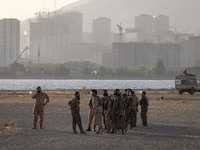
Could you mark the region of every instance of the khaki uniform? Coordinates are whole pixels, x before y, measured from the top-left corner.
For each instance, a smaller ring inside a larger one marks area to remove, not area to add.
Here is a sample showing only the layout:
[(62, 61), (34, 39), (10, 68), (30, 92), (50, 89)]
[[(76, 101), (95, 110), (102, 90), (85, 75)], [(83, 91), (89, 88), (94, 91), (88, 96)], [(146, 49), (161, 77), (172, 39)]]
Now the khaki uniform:
[(93, 96), (92, 98), (92, 102), (94, 115), (94, 124), (95, 126), (102, 127), (102, 116), (103, 110), (101, 101), (100, 97), (96, 96)]
[(32, 96), (33, 99), (37, 99), (35, 100), (35, 104), (33, 110), (33, 115), (34, 113), (33, 119), (34, 125), (37, 124), (38, 116), (39, 114), (40, 118), (40, 122), (39, 122), (41, 126), (43, 124), (44, 116), (44, 110), (45, 100), (46, 98), (46, 103), (50, 102), (49, 101), (49, 99), (48, 95), (43, 92), (37, 92), (36, 94)]
[(146, 116), (148, 109), (148, 98), (146, 96), (142, 96), (140, 99), (140, 102), (139, 100), (141, 107), (141, 117), (143, 124), (143, 126), (147, 126), (147, 114)]
[(88, 116), (88, 126), (91, 126), (92, 122), (94, 118), (93, 106), (92, 102), (92, 98), (91, 98), (88, 104), (89, 108), (90, 108)]
[(71, 100), (72, 101), (68, 103), (71, 107), (72, 121), (72, 127), (75, 133), (76, 131), (76, 124), (77, 124), (81, 132), (83, 131), (81, 120), (80, 113), (79, 114), (80, 110), (79, 106), (80, 102), (80, 101), (79, 97), (75, 97)]

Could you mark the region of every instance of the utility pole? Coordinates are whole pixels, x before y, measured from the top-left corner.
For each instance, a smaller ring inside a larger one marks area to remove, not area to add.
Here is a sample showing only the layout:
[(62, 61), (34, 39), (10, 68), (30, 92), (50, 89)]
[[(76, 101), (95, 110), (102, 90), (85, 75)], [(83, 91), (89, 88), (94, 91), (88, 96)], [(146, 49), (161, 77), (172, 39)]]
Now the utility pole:
[(57, 7), (56, 9), (57, 5), (57, 1), (55, 0), (54, 1), (54, 12), (56, 17), (56, 11)]
[(39, 64), (40, 52), (40, 46), (38, 44), (38, 64)]

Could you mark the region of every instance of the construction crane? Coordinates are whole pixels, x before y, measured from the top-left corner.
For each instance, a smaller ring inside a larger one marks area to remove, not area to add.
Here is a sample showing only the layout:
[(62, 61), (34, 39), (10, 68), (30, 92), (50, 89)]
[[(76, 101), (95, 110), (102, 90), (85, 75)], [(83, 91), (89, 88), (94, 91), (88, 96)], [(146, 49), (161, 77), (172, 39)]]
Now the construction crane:
[(25, 51), (29, 49), (27, 45), (25, 48), (20, 54), (17, 58), (14, 63), (18, 63), (17, 62), (23, 54)]
[(123, 30), (122, 23), (119, 24), (121, 25), (117, 24), (117, 25), (119, 32), (120, 44), (122, 41), (122, 34)]

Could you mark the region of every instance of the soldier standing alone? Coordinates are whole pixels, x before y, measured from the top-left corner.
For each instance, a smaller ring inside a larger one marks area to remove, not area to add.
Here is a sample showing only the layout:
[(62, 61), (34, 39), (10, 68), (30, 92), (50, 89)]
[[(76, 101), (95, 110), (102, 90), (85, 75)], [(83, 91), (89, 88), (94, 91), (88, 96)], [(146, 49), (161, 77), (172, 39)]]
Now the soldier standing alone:
[(75, 92), (75, 96), (68, 104), (71, 108), (72, 120), (72, 124), (73, 130), (75, 134), (77, 133), (76, 128), (76, 123), (79, 127), (81, 135), (82, 134), (86, 134), (83, 130), (81, 121), (80, 112), (79, 114), (80, 110), (80, 106), (79, 108), (80, 100), (80, 94), (79, 92)]
[(143, 126), (147, 126), (147, 114), (146, 116), (148, 109), (148, 99), (146, 95), (146, 92), (144, 91), (142, 91), (142, 95), (140, 101), (139, 102), (141, 106), (141, 117), (143, 124)]
[[(37, 119), (38, 121), (38, 114), (40, 117), (40, 129), (43, 129), (44, 112), (44, 106), (49, 102), (49, 98), (47, 94), (41, 91), (41, 87), (37, 87), (36, 90), (37, 90), (35, 95), (32, 96), (33, 99), (36, 99), (35, 102), (33, 113), (34, 114), (33, 121), (34, 126), (33, 129), (36, 129)], [(45, 100), (46, 98), (46, 102)]]

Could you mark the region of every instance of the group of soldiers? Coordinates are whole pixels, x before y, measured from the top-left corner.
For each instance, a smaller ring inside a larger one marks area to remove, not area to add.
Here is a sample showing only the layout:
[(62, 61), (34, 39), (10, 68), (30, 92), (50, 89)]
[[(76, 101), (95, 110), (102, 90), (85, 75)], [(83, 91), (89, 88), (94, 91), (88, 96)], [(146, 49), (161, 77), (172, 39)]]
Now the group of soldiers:
[[(142, 91), (140, 100), (138, 102), (138, 99), (133, 90), (129, 89), (125, 89), (125, 93), (121, 93), (119, 89), (114, 90), (114, 94), (109, 96), (107, 90), (104, 90), (103, 97), (98, 96), (97, 90), (93, 89), (92, 91), (91, 89), (92, 95), (92, 96), (88, 103), (89, 109), (88, 123), (88, 127), (86, 131), (90, 131), (92, 130), (91, 126), (94, 119), (94, 124), (93, 128), (97, 135), (98, 134), (102, 134), (104, 129), (105, 129), (105, 133), (109, 133), (113, 134), (118, 131), (121, 131), (123, 135), (125, 130), (126, 131), (128, 130), (126, 129), (131, 129), (136, 126), (137, 118), (138, 106), (140, 103), (141, 109), (141, 117), (143, 122), (143, 126), (147, 126), (147, 117), (148, 103), (148, 99), (145, 91)], [(80, 101), (80, 93), (76, 92), (74, 97), (68, 104), (70, 105), (72, 114), (72, 124), (74, 133), (77, 133), (76, 128), (76, 123), (79, 127), (81, 133), (85, 134), (82, 127), (81, 120), (79, 112), (80, 111), (79, 107)], [(96, 132), (96, 127), (98, 127), (97, 131)], [(104, 124), (104, 128), (103, 130), (103, 126)]]
[[(114, 90), (113, 95), (108, 95), (107, 89), (103, 91), (103, 97), (98, 96), (97, 89), (91, 90), (92, 95), (88, 103), (89, 109), (88, 123), (88, 127), (86, 131), (90, 131), (92, 130), (91, 126), (94, 119), (94, 124), (93, 128), (96, 134), (102, 134), (105, 129), (105, 133), (109, 133), (113, 134), (118, 131), (121, 131), (123, 135), (125, 130), (130, 129), (136, 127), (138, 107), (140, 103), (141, 109), (141, 117), (143, 124), (143, 126), (147, 126), (148, 99), (145, 91), (142, 91), (140, 100), (139, 101), (133, 90), (127, 88), (124, 93), (121, 93), (119, 89)], [(46, 93), (42, 92), (41, 87), (37, 87), (36, 93), (31, 98), (36, 99), (33, 112), (34, 115), (33, 120), (33, 129), (36, 129), (37, 120), (39, 115), (40, 117), (39, 125), (40, 123), (40, 129), (43, 129), (43, 125), (44, 107), (49, 101), (49, 97)], [(81, 134), (87, 134), (83, 129), (81, 121), (80, 110), (80, 92), (75, 92), (74, 98), (67, 103), (70, 107), (72, 116), (72, 124), (73, 132), (77, 134), (76, 125), (78, 125)], [(96, 127), (98, 127), (97, 132)], [(103, 127), (104, 124), (104, 129)]]

